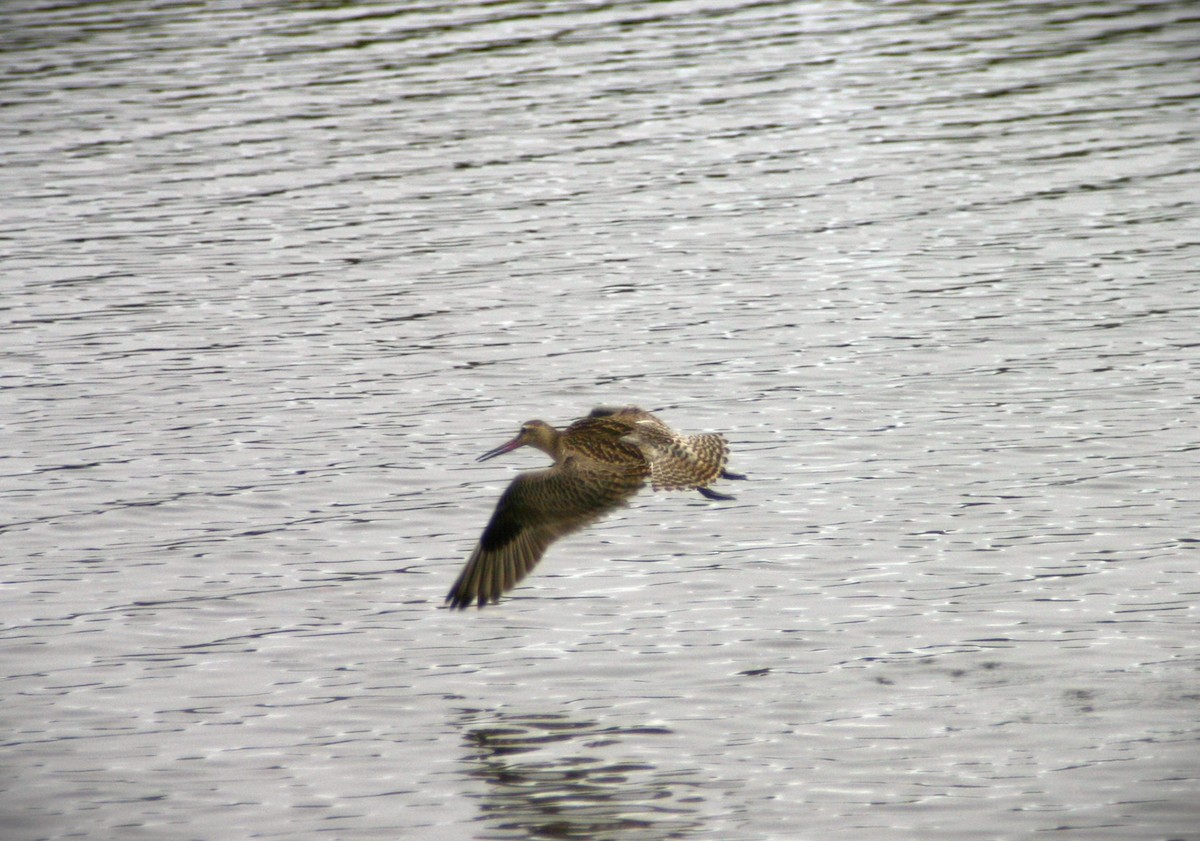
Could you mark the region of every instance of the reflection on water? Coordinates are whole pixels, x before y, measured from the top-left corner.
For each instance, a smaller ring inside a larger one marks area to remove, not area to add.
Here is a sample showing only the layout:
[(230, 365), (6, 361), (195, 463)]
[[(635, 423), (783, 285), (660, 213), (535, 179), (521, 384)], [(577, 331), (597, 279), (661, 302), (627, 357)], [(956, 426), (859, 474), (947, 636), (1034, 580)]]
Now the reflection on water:
[(464, 710), (460, 719), (470, 753), (464, 759), (469, 776), (487, 783), (487, 790), (480, 796), (480, 820), (487, 825), (484, 833), (476, 837), (492, 839), (684, 839), (701, 829), (695, 802), (702, 800), (695, 774), (668, 775), (650, 764), (611, 758), (626, 738), (636, 740), (671, 733), (668, 729), (653, 727), (602, 727), (594, 721), (577, 720), (561, 714), (527, 714)]

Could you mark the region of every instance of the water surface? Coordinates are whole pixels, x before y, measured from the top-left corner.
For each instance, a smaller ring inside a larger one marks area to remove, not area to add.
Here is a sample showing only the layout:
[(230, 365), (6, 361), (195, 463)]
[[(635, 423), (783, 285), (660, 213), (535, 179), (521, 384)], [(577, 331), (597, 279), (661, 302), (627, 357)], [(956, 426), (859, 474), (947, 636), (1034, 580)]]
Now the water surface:
[[(0, 758), (0, 817), (13, 841), (48, 838), (789, 838), (1195, 839), (1200, 761), (1197, 668), (1197, 168), (1197, 15), (1189, 3), (651, 3), (70, 5), (12, 3), (0, 38), (3, 170), (2, 618), (5, 740)], [(439, 605), (506, 482), (545, 461), (529, 451), (474, 464), (531, 416), (563, 424), (600, 403), (639, 403), (685, 431), (722, 430), (733, 444), (736, 502), (657, 494), (554, 548), (532, 578), (499, 607), (454, 614)]]

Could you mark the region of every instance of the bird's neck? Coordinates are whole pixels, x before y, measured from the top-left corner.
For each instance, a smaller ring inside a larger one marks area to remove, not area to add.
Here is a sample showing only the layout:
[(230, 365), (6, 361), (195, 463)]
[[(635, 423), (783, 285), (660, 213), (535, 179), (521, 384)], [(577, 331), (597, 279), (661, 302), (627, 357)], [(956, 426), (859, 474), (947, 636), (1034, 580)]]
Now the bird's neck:
[(567, 456), (566, 449), (563, 445), (563, 437), (561, 433), (552, 427), (546, 427), (537, 440), (531, 442), (531, 445), (550, 456), (556, 464), (560, 462)]

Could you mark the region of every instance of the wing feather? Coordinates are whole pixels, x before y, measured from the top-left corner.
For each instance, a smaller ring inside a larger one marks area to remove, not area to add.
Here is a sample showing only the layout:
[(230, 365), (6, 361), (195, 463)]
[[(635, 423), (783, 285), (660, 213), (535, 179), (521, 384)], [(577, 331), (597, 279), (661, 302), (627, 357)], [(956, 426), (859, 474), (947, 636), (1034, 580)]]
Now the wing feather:
[(551, 468), (521, 474), (514, 479), (502, 495), (478, 543), (446, 598), (452, 608), (464, 608), (474, 603), (481, 607), (500, 598), (501, 594), (515, 586), (531, 571), (554, 541), (581, 529), (626, 503), (644, 483), (645, 467), (601, 464), (587, 460), (569, 458)]

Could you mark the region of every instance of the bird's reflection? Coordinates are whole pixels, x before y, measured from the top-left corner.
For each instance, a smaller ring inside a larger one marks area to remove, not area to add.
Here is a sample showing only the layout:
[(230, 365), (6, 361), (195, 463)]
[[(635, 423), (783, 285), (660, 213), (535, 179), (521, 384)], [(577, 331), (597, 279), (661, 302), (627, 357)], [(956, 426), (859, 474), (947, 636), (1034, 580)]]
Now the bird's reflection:
[(562, 714), (521, 714), (464, 709), (460, 722), (469, 748), (464, 760), (467, 774), (488, 784), (480, 802), (480, 819), (488, 829), (477, 837), (491, 839), (600, 839), (604, 841), (689, 838), (700, 830), (700, 781), (690, 772), (666, 772), (642, 761), (625, 761), (613, 757), (628, 740), (658, 737), (671, 732), (661, 727), (600, 727), (596, 722), (574, 720)]

